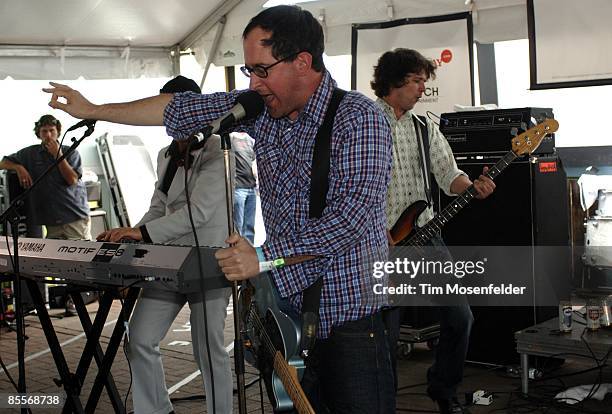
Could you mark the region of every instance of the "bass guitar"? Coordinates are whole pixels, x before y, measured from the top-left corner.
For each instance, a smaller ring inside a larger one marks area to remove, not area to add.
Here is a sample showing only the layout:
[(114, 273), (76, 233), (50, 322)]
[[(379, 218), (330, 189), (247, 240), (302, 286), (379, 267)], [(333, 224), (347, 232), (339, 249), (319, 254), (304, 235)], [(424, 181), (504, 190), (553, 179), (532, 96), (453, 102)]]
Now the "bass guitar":
[(299, 383), (306, 365), (300, 355), (301, 327), (301, 322), (279, 309), (276, 296), (274, 294), (275, 289), (268, 274), (264, 273), (250, 280), (240, 291), (240, 298), (245, 339), (245, 359), (259, 370), (266, 386), (267, 393), (275, 412), (286, 411), (294, 409), (300, 414), (313, 414), (315, 413)]
[[(393, 245), (402, 246), (422, 246), (439, 233), (445, 224), (449, 221), (471, 201), (478, 194), (473, 184), (450, 203), (438, 214), (420, 229), (416, 223), (418, 216), (427, 208), (427, 203), (421, 200), (414, 203), (405, 210), (390, 231)], [(512, 162), (520, 156), (532, 153), (539, 146), (546, 135), (556, 132), (559, 126), (558, 122), (552, 118), (546, 120), (512, 139), (512, 150), (505, 154), (494, 166), (489, 169), (485, 175), (493, 180)]]

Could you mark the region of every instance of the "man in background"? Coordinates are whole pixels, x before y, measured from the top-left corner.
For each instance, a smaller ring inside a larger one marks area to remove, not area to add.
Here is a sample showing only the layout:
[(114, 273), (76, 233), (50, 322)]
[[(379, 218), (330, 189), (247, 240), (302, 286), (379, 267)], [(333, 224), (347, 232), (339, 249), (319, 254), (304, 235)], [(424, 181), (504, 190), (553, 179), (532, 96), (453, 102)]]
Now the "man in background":
[(236, 174), (234, 198), (234, 219), (237, 232), (253, 244), (254, 240), (256, 204), (256, 179), (254, 167), (255, 155), (253, 148), (253, 140), (247, 133), (235, 132), (231, 134), (232, 138), (232, 145), (236, 158)]
[[(54, 239), (91, 240), (89, 210), (85, 183), (81, 180), (82, 172), (80, 154), (75, 150), (59, 163), (28, 196), (28, 216), (26, 220), (29, 237), (40, 237), (40, 227), (33, 234), (32, 229), (43, 224), (46, 228), (46, 238)], [(4, 157), (0, 163), (0, 169), (12, 170), (16, 172), (21, 188), (27, 189), (68, 150), (68, 146), (60, 146), (58, 140), (62, 126), (59, 120), (51, 115), (44, 115), (34, 124), (34, 132), (41, 143), (24, 148), (13, 154)], [(75, 307), (70, 296), (62, 292), (64, 297), (65, 309), (65, 316), (74, 316)]]
[[(61, 161), (33, 191), (29, 196), (30, 210), (29, 222), (35, 225), (45, 225), (47, 232), (47, 238), (56, 239), (91, 240), (90, 229), (89, 209), (85, 185), (81, 179), (82, 174), (81, 159), (78, 151), (73, 151), (68, 157)], [(26, 189), (48, 169), (70, 147), (59, 145), (58, 138), (61, 132), (61, 122), (51, 115), (44, 115), (34, 124), (34, 133), (41, 140), (41, 144), (32, 145), (22, 149), (15, 153), (4, 157), (0, 163), (0, 169), (14, 170), (17, 174), (21, 186)]]

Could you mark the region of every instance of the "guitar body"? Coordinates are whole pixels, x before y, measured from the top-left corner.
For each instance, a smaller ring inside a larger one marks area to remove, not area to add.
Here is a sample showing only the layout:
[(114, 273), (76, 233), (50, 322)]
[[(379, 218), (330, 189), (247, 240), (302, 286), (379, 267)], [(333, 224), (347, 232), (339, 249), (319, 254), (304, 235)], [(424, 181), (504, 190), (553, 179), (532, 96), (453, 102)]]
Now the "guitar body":
[(301, 380), (305, 367), (303, 359), (299, 356), (301, 335), (301, 322), (285, 313), (279, 309), (274, 291), (275, 287), (267, 274), (262, 274), (250, 280), (250, 285), (240, 291), (240, 299), (244, 313), (243, 318), (246, 336), (250, 343), (245, 349), (245, 359), (259, 370), (265, 383), (269, 399), (275, 412), (292, 410), (294, 405), (274, 367), (273, 357), (266, 344), (268, 338), (276, 351), (280, 352), (289, 365), (297, 370), (297, 381)]
[(425, 201), (419, 200), (410, 205), (407, 209), (405, 209), (390, 231), (391, 237), (395, 246), (402, 246), (407, 245), (407, 242), (418, 229), (417, 220), (421, 213), (427, 208), (427, 204)]

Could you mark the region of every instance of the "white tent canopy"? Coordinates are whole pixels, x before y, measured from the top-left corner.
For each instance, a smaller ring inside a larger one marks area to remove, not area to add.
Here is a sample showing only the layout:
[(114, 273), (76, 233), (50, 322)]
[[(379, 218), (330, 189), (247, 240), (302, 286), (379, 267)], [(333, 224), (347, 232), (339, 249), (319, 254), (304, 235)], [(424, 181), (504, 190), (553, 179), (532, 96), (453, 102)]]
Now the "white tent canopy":
[(51, 3), (43, 0), (27, 0), (18, 2), (1, 2), (0, 7), (0, 79), (10, 76), (16, 79), (72, 79), (81, 76), (91, 79), (153, 77), (166, 77), (178, 72), (178, 52), (181, 44), (194, 30), (199, 29), (209, 16), (214, 17), (220, 12), (225, 13), (241, 0), (219, 2), (195, 0), (166, 1), (154, 0), (62, 0)]
[[(265, 0), (182, 0), (176, 1), (144, 0), (62, 0), (51, 2), (44, 0), (24, 0), (0, 2), (0, 79), (10, 76), (16, 79), (73, 79), (80, 76), (90, 79), (152, 77), (170, 76), (179, 72), (178, 55), (180, 51), (193, 50), (202, 65), (208, 63), (208, 55), (213, 51), (211, 61), (220, 67), (242, 63), (241, 33), (248, 20), (262, 10)], [(474, 24), (474, 40), (483, 43), (527, 37), (525, 0), (360, 0), (322, 0), (301, 4), (323, 22), (326, 33), (326, 52), (330, 55), (350, 55), (351, 24), (472, 11)]]

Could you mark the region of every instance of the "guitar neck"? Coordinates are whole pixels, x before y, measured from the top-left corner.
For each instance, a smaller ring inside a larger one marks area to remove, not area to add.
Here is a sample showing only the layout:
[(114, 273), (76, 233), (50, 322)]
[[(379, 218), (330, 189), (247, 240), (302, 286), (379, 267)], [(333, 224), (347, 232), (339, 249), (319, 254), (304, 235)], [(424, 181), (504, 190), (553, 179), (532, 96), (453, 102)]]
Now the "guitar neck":
[(290, 366), (280, 352), (276, 351), (274, 355), (274, 360), (273, 365), (276, 373), (280, 379), (286, 391), (293, 403), (298, 414), (315, 414), (314, 410), (310, 404), (298, 380), (295, 368)]
[[(458, 196), (450, 203), (438, 214), (421, 228), (417, 230), (413, 236), (408, 240), (407, 245), (414, 246), (421, 246), (425, 244), (441, 231), (444, 225), (449, 221), (460, 211), (471, 202), (470, 201), (477, 196), (477, 192), (473, 185), (472, 185)], [(518, 157), (513, 151), (509, 151), (492, 167), (484, 175), (493, 180), (513, 161)]]

